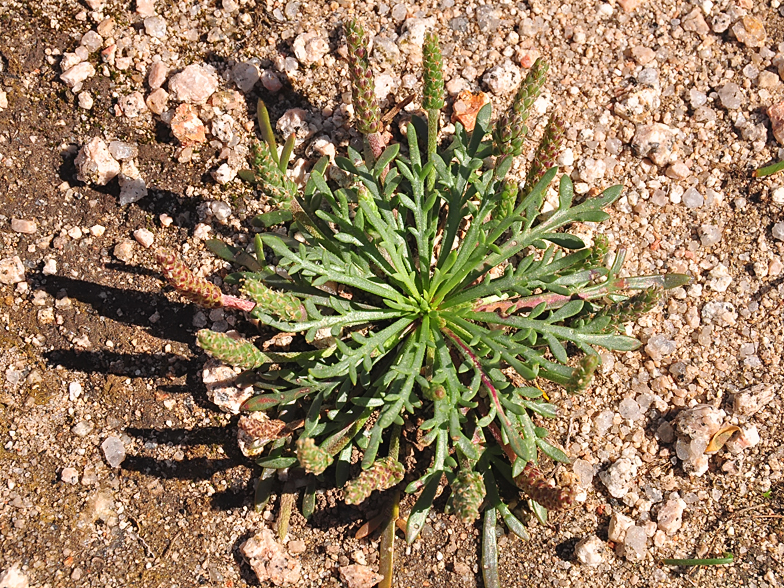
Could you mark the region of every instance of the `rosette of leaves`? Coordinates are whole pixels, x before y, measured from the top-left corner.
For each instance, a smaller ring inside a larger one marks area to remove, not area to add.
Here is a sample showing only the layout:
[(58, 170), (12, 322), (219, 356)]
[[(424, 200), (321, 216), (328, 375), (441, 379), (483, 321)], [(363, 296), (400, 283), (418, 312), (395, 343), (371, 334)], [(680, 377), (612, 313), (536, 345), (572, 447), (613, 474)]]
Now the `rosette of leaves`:
[[(339, 487), (347, 484), (353, 447), (361, 452), (362, 483), (372, 478), (398, 481), (401, 467), (394, 457), (380, 457), (390, 435), (397, 435), (406, 422), (417, 424), (419, 444), (434, 447), (428, 470), (408, 483), (407, 492), (421, 492), (408, 519), (407, 540), (416, 539), (444, 476), (454, 486), (453, 509), (469, 520), (484, 508), (494, 518), (498, 512), (517, 535), (526, 536), (525, 529), (501, 498), (497, 482), (526, 492), (535, 515), (544, 521), (548, 510), (570, 503), (570, 489), (552, 487), (535, 466), (540, 452), (558, 463), (570, 461), (541, 424), (558, 410), (536, 385), (520, 385), (543, 378), (575, 392), (585, 389), (599, 361), (597, 347), (628, 352), (641, 344), (623, 332), (622, 324), (651, 308), (662, 290), (686, 283), (681, 275), (620, 277), (624, 251), (610, 255), (602, 238), (591, 247), (562, 229), (576, 222), (601, 222), (609, 217), (604, 210), (622, 194), (618, 185), (578, 202), (567, 175), (557, 181), (557, 207), (544, 211), (545, 196), (558, 171), (551, 166), (563, 133), (549, 126), (523, 191), (507, 176), (526, 127), (521, 123), (541, 86), (545, 64), (534, 67), (510, 112), (499, 124), (512, 128), (493, 128), (489, 104), (482, 109), (470, 134), (458, 122), (453, 138), (440, 149), (436, 141), (443, 80), (437, 42), (431, 37), (425, 45), (427, 114), (409, 123), (404, 143), (360, 151), (351, 148), (335, 164), (354, 180), (347, 188), (329, 182), (324, 159), (314, 166), (305, 189), (295, 192), (290, 235), (261, 232), (247, 251), (212, 242), (210, 247), (224, 258), (241, 263), (246, 269), (228, 277), (256, 302), (249, 316), (265, 328), (298, 335), (298, 351), (264, 352), (250, 340), (236, 340), (224, 334), (201, 331), (198, 343), (215, 357), (245, 369), (259, 393), (244, 403), (244, 410), (282, 411), (305, 422), (288, 445), (280, 444), (257, 462), (266, 468), (297, 466), (297, 453), (307, 456), (307, 471), (321, 472), (332, 460)], [(367, 93), (371, 78), (363, 74), (359, 93)], [(359, 127), (378, 136), (374, 120)]]

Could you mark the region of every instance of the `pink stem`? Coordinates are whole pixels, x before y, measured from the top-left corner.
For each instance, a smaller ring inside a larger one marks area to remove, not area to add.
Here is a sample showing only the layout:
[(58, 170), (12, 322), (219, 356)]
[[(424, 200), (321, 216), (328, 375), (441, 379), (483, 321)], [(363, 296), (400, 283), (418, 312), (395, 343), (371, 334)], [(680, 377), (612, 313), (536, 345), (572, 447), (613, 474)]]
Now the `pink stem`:
[(490, 393), (499, 415), (503, 418), (505, 423), (509, 427), (513, 426), (511, 422), (505, 414), (500, 402), (497, 391), (483, 370), (478, 358), (470, 348), (452, 332), (444, 327), (443, 332), (455, 342), (473, 362), (475, 367), (479, 372), (483, 384)]
[(248, 312), (252, 311), (256, 304), (254, 302), (229, 295), (223, 294), (221, 297), (221, 307), (236, 309)]

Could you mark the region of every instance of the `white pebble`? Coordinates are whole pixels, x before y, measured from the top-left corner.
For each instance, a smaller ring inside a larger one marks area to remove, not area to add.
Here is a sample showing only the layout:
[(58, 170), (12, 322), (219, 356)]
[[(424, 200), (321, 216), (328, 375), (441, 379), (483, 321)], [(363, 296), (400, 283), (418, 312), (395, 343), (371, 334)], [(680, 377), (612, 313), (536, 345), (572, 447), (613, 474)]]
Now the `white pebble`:
[(136, 241), (144, 247), (149, 248), (153, 244), (154, 240), (154, 234), (147, 229), (142, 228), (134, 231), (133, 235)]
[(606, 546), (604, 542), (599, 539), (596, 535), (592, 535), (580, 541), (575, 547), (575, 557), (582, 564), (590, 566), (599, 566), (603, 561), (606, 550)]
[(81, 395), (83, 390), (82, 385), (78, 382), (71, 382), (69, 385), (69, 400), (74, 401)]
[(113, 436), (109, 436), (101, 445), (105, 457), (110, 466), (114, 468), (118, 468), (124, 460), (126, 456), (125, 448), (120, 438)]
[(78, 103), (79, 107), (85, 110), (89, 110), (93, 107), (94, 103), (93, 97), (88, 91), (83, 91), (78, 94)]
[(42, 273), (45, 275), (56, 275), (57, 271), (57, 265), (56, 260), (52, 258), (47, 258), (42, 269)]
[(1, 259), (0, 262), (0, 284), (10, 285), (19, 283), (24, 281), (24, 275), (25, 273), (24, 266), (21, 260), (18, 256)]

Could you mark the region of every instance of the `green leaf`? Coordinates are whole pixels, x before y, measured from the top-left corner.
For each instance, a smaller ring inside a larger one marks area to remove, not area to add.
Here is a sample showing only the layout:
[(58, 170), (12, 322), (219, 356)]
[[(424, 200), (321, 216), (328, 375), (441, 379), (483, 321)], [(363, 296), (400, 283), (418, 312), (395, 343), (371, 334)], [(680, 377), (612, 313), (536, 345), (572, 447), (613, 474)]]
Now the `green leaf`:
[(487, 507), (484, 513), (482, 537), (482, 574), (485, 588), (500, 588), (500, 582), (498, 570), (498, 559), (497, 548), (496, 525), (497, 515), (495, 507)]
[(560, 449), (552, 445), (543, 439), (537, 437), (536, 442), (537, 446), (549, 457), (555, 461), (563, 463), (571, 463), (571, 462), (567, 455)]
[(219, 239), (209, 239), (205, 241), (205, 246), (214, 254), (220, 258), (232, 262), (235, 260), (235, 254), (240, 250), (237, 248), (229, 245)]
[(237, 172), (237, 174), (242, 180), (252, 184), (257, 184), (257, 179), (253, 171), (249, 169), (242, 169)]
[(290, 159), (295, 145), (296, 135), (295, 133), (291, 133), (287, 138), (282, 151), (279, 157), (278, 165), (281, 172), (285, 174), (287, 170)]
[(278, 457), (270, 457), (258, 459), (256, 462), (260, 467), (266, 468), (281, 469), (290, 467), (298, 463), (296, 456), (280, 456)]
[(265, 394), (253, 396), (244, 402), (240, 408), (241, 411), (253, 411), (266, 410), (272, 407), (282, 404), (287, 404), (307, 395), (313, 392), (313, 388), (309, 387), (304, 387), (274, 394)]
[(559, 211), (566, 211), (571, 207), (574, 194), (573, 185), (565, 173), (561, 178), (559, 185)]
[(532, 499), (528, 499), (527, 503), (537, 519), (540, 523), (544, 525), (548, 525), (548, 510)]
[(413, 544), (424, 526), (439, 487), (443, 473), (440, 469), (431, 474), (422, 492), (412, 508), (407, 520), (406, 533), (406, 543)]
[(267, 109), (263, 101), (260, 98), (257, 102), (257, 116), (261, 134), (263, 138), (270, 148), (271, 155), (276, 164), (279, 164), (279, 158), (274, 134)]
[(388, 147), (387, 147), (379, 157), (376, 162), (372, 173), (374, 177), (378, 178), (386, 167), (396, 158), (400, 150), (400, 143), (395, 143)]
[(577, 236), (566, 233), (546, 233), (548, 234), (543, 234), (541, 238), (549, 241), (564, 248), (574, 250), (583, 249), (586, 247), (584, 242)]
[(558, 415), (556, 406), (552, 404), (543, 402), (533, 402), (526, 400), (521, 400), (522, 404), (528, 409), (541, 415), (547, 418), (554, 418)]
[(303, 495), (302, 508), (302, 515), (307, 521), (311, 517), (315, 509), (315, 495), (316, 485), (314, 480), (310, 479)]
[(293, 219), (292, 211), (280, 209), (257, 215), (250, 221), (253, 226), (266, 228), (278, 224), (290, 221)]
[(525, 454), (520, 456), (527, 462), (536, 462), (536, 436), (534, 426), (527, 412), (525, 412), (518, 417), (523, 429), (523, 445), (525, 449)]

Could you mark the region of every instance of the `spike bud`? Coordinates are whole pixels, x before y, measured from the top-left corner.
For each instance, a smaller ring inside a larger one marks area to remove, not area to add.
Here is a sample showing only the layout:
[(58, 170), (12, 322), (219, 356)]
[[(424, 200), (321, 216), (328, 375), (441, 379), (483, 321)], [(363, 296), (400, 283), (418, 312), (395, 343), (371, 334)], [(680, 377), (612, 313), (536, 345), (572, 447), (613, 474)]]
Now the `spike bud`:
[(479, 510), (484, 499), (486, 491), (482, 475), (476, 472), (470, 471), (461, 471), (455, 480), (451, 485), (452, 490), (451, 503), (451, 508), (460, 518), (463, 522), (471, 523), (479, 518)]
[(297, 441), (297, 458), (300, 464), (307, 473), (311, 473), (315, 475), (319, 475), (325, 471), (334, 460), (326, 451), (315, 445), (314, 438), (302, 438)]
[(529, 129), (525, 125), (530, 109), (540, 92), (548, 69), (547, 63), (539, 57), (529, 71), (525, 79), (519, 88), (511, 107), (510, 111), (498, 119), (493, 135), (495, 154), (499, 156), (519, 156), (522, 152), (522, 146)]
[(348, 482), (345, 488), (345, 504), (358, 504), (364, 501), (375, 490), (385, 490), (397, 484), (403, 479), (405, 471), (401, 463), (388, 457), (385, 457), (373, 463), (370, 468), (361, 472), (357, 478)]
[(299, 298), (293, 295), (281, 292), (277, 292), (269, 288), (260, 281), (255, 279), (245, 279), (242, 286), (241, 290), (243, 294), (255, 302), (257, 306), (253, 311), (259, 310), (269, 313), (281, 318), (297, 322), (304, 321), (307, 317), (307, 313)]
[(251, 342), (244, 339), (236, 339), (225, 333), (221, 333), (202, 328), (197, 334), (197, 344), (215, 358), (230, 365), (244, 369), (255, 369), (266, 363), (269, 363), (268, 357)]
[(528, 462), (521, 473), (515, 479), (517, 486), (529, 497), (541, 505), (549, 510), (555, 510), (565, 508), (570, 506), (574, 503), (575, 497), (575, 493), (574, 488), (570, 487), (562, 488), (551, 486), (546, 480), (543, 474), (532, 462)]
[(161, 267), (164, 278), (184, 297), (202, 306), (209, 308), (218, 308), (222, 306), (222, 292), (216, 285), (201, 277), (196, 276), (174, 253), (160, 249), (156, 255), (158, 263)]
[(382, 131), (380, 111), (375, 92), (373, 73), (369, 66), (366, 34), (363, 28), (356, 19), (352, 19), (345, 26), (348, 50), (349, 73), (358, 130), (365, 135), (371, 135)]

